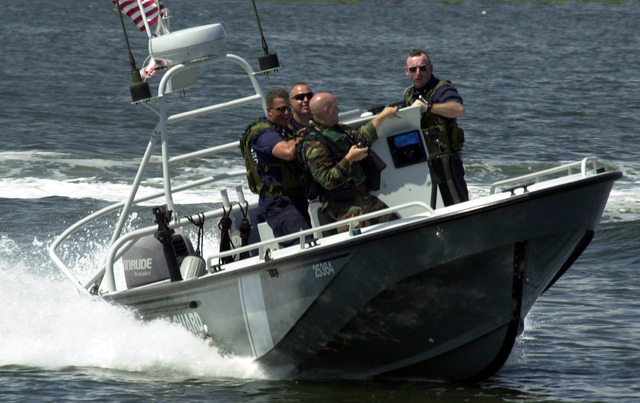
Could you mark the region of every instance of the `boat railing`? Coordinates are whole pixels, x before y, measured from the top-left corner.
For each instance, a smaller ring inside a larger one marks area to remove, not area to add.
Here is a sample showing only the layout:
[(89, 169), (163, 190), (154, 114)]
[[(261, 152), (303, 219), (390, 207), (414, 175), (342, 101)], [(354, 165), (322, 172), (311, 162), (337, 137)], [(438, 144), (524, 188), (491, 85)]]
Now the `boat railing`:
[[(227, 144), (169, 158), (167, 128), (168, 124), (207, 115), (253, 103), (261, 103), (262, 109), (266, 115), (266, 105), (262, 90), (256, 79), (256, 74), (248, 63), (240, 57), (230, 54), (220, 56), (210, 57), (178, 64), (170, 68), (163, 76), (158, 87), (157, 110), (149, 103), (142, 104), (156, 114), (159, 120), (153, 132), (128, 196), (124, 201), (111, 205), (92, 214), (75, 223), (61, 234), (52, 244), (49, 248), (49, 255), (54, 263), (79, 291), (84, 292), (104, 274), (104, 266), (87, 286), (83, 286), (57, 254), (57, 250), (63, 242), (83, 228), (119, 209), (120, 217), (115, 227), (109, 244), (113, 245), (120, 237), (125, 224), (133, 207), (145, 202), (163, 197), (170, 210), (175, 210), (172, 197), (174, 193), (197, 187), (217, 181), (246, 175), (245, 169), (220, 174), (188, 183), (172, 188), (169, 170), (170, 165), (193, 159), (221, 153), (231, 150), (238, 150), (238, 141)], [(255, 92), (247, 96), (171, 115), (167, 113), (166, 104), (164, 100), (171, 78), (182, 71), (224, 62), (230, 62), (240, 66), (248, 77)], [(163, 171), (163, 190), (146, 196), (138, 196), (138, 190), (147, 169), (151, 156), (159, 138), (161, 138), (162, 161)]]
[[(579, 161), (540, 171), (500, 181), (495, 182), (491, 185), (490, 194), (495, 194), (497, 189), (503, 189), (502, 191), (513, 191), (515, 185), (527, 186), (534, 183), (539, 183), (545, 178), (551, 176), (567, 176), (579, 173), (584, 177), (596, 174), (600, 165), (596, 156), (590, 156)], [(534, 180), (526, 185), (523, 184)]]
[(314, 236), (319, 233), (334, 230), (340, 227), (348, 226), (348, 230), (344, 232), (349, 239), (362, 234), (362, 229), (354, 227), (357, 222), (399, 212), (400, 211), (414, 207), (424, 208), (427, 217), (433, 215), (434, 211), (430, 206), (422, 202), (416, 201), (406, 203), (339, 221), (334, 222), (292, 234), (286, 235), (272, 239), (266, 240), (243, 247), (237, 248), (230, 251), (221, 252), (207, 257), (207, 268), (215, 267), (213, 260), (248, 252), (258, 249), (258, 256), (260, 260), (269, 260), (271, 248), (276, 244), (297, 238), (299, 242), (298, 249), (303, 250), (314, 247), (318, 240), (315, 238), (310, 242), (305, 241), (308, 235)]
[[(60, 235), (56, 239), (49, 247), (49, 254), (54, 263), (71, 282), (75, 285), (77, 289), (86, 292), (87, 287), (95, 283), (97, 277), (101, 277), (104, 273), (104, 266), (97, 276), (92, 279), (84, 287), (81, 283), (71, 272), (66, 265), (58, 255), (57, 250), (69, 237), (91, 224), (123, 208), (127, 202), (123, 201), (106, 207), (95, 212), (72, 225)], [(173, 192), (176, 193), (219, 181), (241, 177), (244, 178), (246, 174), (246, 170), (236, 170), (215, 175), (195, 181), (174, 187)], [(144, 196), (136, 197), (133, 201), (132, 205), (139, 205), (152, 200), (159, 199), (164, 196), (164, 190)], [(194, 153), (200, 156), (215, 153), (223, 152), (227, 147), (214, 147), (199, 153)], [(182, 156), (179, 156), (174, 159), (179, 161)], [(220, 215), (212, 215), (217, 218)], [(219, 210), (220, 214), (223, 210)]]
[[(208, 272), (212, 272), (214, 267), (219, 267), (213, 262), (228, 256), (238, 255), (247, 252), (258, 251), (259, 260), (266, 261), (271, 259), (271, 252), (278, 243), (294, 239), (299, 239), (299, 250), (313, 248), (317, 243), (317, 238), (310, 242), (305, 241), (308, 235), (313, 235), (319, 232), (333, 230), (346, 225), (348, 229), (347, 237), (350, 238), (359, 235), (362, 231), (354, 229), (356, 222), (398, 212), (405, 209), (416, 207), (423, 208), (427, 216), (431, 216), (434, 210), (424, 202), (410, 202), (343, 220), (316, 227), (276, 238), (261, 241), (250, 245), (213, 254), (205, 258)], [(117, 260), (140, 238), (154, 234), (158, 228), (154, 226), (143, 228), (132, 231), (118, 238), (109, 249), (105, 266), (104, 281), (109, 292), (116, 291), (114, 267)], [(222, 217), (225, 212), (223, 208), (203, 213), (206, 220)], [(183, 218), (169, 225), (172, 229), (176, 229), (193, 224), (188, 218)]]
[[(161, 135), (161, 145), (165, 202), (170, 210), (175, 210), (173, 202), (171, 178), (169, 167), (171, 162), (180, 162), (193, 158), (204, 156), (201, 151), (170, 159), (168, 148), (168, 125), (174, 123), (244, 106), (253, 103), (261, 103), (263, 113), (266, 115), (266, 101), (259, 83), (256, 78), (256, 74), (247, 61), (240, 57), (232, 54), (225, 55), (190, 61), (172, 66), (163, 76), (158, 87), (158, 110), (156, 111), (148, 103), (144, 105), (157, 114), (159, 120), (149, 145), (155, 145), (157, 134)], [(169, 115), (167, 109), (165, 98), (172, 79), (182, 72), (224, 62), (230, 62), (242, 68), (249, 79), (254, 90), (253, 94), (239, 98)], [(134, 182), (133, 192), (135, 194), (138, 178), (146, 168), (147, 154), (145, 155), (140, 171)], [(116, 230), (116, 234), (122, 224), (122, 220)], [(227, 147), (237, 146), (237, 142)], [(127, 210), (128, 205), (125, 205), (123, 211)]]

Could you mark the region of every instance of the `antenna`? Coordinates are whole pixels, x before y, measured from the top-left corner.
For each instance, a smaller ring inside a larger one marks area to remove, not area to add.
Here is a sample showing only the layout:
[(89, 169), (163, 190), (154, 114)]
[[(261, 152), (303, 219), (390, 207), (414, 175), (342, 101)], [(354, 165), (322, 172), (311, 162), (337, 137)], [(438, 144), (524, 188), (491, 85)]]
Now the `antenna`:
[(135, 61), (131, 49), (123, 19), (120, 7), (120, 0), (116, 0), (116, 6), (119, 15), (128, 51), (129, 60), (131, 68), (131, 76), (133, 84), (130, 87), (131, 96), (134, 103), (145, 101), (149, 100), (152, 97), (150, 88), (148, 82), (142, 80), (140, 73), (135, 64)]
[(278, 59), (277, 54), (269, 54), (268, 48), (262, 29), (258, 12), (256, 7), (255, 0), (252, 0), (253, 6), (257, 21), (261, 37), (262, 45), (264, 51), (264, 55), (258, 58), (259, 63), (260, 71), (266, 73), (269, 71), (275, 71), (280, 67)]

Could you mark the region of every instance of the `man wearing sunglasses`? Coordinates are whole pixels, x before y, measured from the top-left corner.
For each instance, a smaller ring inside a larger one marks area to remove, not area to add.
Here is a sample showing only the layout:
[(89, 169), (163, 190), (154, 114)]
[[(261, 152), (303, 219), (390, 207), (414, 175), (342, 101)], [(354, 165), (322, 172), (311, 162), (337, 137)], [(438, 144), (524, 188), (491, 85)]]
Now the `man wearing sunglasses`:
[(290, 97), (293, 110), (293, 116), (291, 120), (291, 125), (296, 132), (308, 126), (311, 119), (311, 112), (309, 106), (309, 104), (314, 94), (306, 83), (302, 82), (298, 82), (293, 85), (290, 91)]
[[(300, 138), (295, 138), (293, 129), (290, 125), (292, 111), (289, 95), (284, 89), (278, 88), (269, 92), (266, 97), (267, 116), (258, 119), (246, 129), (241, 140), (241, 147), (247, 168), (247, 174), (251, 190), (259, 194), (259, 209), (276, 237), (311, 228), (307, 201), (300, 183), (300, 170), (297, 162), (296, 145)], [(281, 242), (282, 247), (299, 243), (297, 238), (291, 241)]]
[(433, 66), (427, 53), (421, 50), (413, 49), (406, 59), (405, 73), (414, 83), (404, 91), (403, 97), (406, 106), (420, 105), (422, 114), (421, 125), (432, 161), (430, 165), (433, 182), (438, 184), (443, 201), (446, 206), (468, 200), (468, 192), (466, 182), (464, 178), (465, 173), (461, 155), (461, 149), (464, 142), (464, 131), (458, 127), (456, 119), (463, 116), (465, 111), (462, 98), (450, 81), (440, 80), (433, 76)]

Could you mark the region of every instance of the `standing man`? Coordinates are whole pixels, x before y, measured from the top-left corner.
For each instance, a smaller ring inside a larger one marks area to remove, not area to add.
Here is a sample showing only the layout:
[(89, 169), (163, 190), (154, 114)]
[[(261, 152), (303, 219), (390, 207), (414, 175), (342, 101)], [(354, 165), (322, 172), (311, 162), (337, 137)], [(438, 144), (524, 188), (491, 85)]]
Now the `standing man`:
[(405, 74), (412, 80), (413, 85), (405, 90), (403, 96), (406, 106), (421, 105), (421, 126), (430, 155), (432, 177), (440, 190), (445, 206), (468, 200), (468, 194), (463, 163), (461, 157), (461, 149), (464, 142), (464, 131), (458, 127), (456, 119), (463, 116), (465, 111), (462, 98), (450, 81), (440, 80), (433, 76), (433, 66), (428, 55), (425, 51), (415, 49), (410, 52), (406, 61)]
[[(297, 162), (296, 145), (300, 138), (295, 139), (293, 130), (290, 125), (292, 111), (289, 95), (284, 89), (276, 88), (266, 95), (267, 116), (258, 119), (245, 130), (240, 145), (244, 157), (251, 190), (259, 194), (259, 210), (277, 237), (297, 232), (311, 227), (308, 211), (308, 202), (301, 187), (299, 179), (299, 166)], [(286, 246), (298, 243), (298, 238), (280, 244)]]
[[(338, 123), (339, 110), (335, 97), (328, 93), (321, 93), (314, 96), (309, 105), (313, 116), (312, 125), (304, 136), (302, 148), (302, 156), (316, 182), (325, 188), (319, 198), (323, 203), (323, 212), (327, 213), (336, 221), (342, 220), (383, 209), (387, 207), (383, 202), (369, 192), (365, 183), (367, 178), (365, 173), (359, 162), (368, 156), (369, 147), (363, 146), (363, 139), (373, 142), (378, 139), (377, 128), (385, 118), (400, 117), (397, 113), (397, 107), (387, 107), (369, 122), (356, 131)], [(389, 221), (395, 218), (395, 214), (390, 214), (356, 223), (358, 227)], [(337, 230), (342, 232), (349, 228), (345, 225)]]
[(309, 86), (303, 82), (298, 82), (292, 86), (290, 93), (290, 97), (293, 109), (293, 116), (291, 120), (291, 125), (296, 132), (308, 126), (312, 117), (310, 108), (309, 106), (310, 102), (314, 95)]

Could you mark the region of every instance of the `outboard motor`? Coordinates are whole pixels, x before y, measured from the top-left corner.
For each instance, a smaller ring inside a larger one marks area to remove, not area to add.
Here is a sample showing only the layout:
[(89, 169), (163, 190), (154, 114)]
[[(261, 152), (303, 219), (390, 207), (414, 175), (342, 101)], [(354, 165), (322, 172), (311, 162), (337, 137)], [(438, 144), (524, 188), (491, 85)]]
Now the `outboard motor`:
[[(171, 278), (173, 282), (182, 279), (180, 266), (187, 257), (195, 254), (193, 247), (188, 237), (179, 231), (168, 228), (167, 214), (165, 209), (157, 207), (154, 211), (160, 229), (156, 233), (139, 239), (122, 257), (126, 284), (129, 289)], [(171, 264), (178, 273), (171, 274)], [(169, 259), (166, 258), (169, 253)]]
[[(170, 278), (169, 271), (166, 261), (162, 244), (156, 239), (154, 235), (150, 235), (140, 239), (124, 254), (122, 259), (124, 267), (124, 271), (126, 284), (129, 289), (152, 283)], [(177, 261), (180, 265), (188, 256), (195, 254), (189, 238), (177, 229), (171, 236), (171, 241), (176, 254)]]

